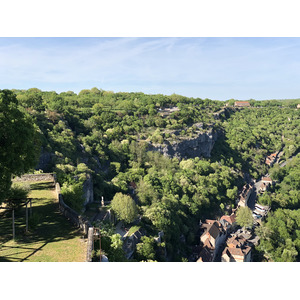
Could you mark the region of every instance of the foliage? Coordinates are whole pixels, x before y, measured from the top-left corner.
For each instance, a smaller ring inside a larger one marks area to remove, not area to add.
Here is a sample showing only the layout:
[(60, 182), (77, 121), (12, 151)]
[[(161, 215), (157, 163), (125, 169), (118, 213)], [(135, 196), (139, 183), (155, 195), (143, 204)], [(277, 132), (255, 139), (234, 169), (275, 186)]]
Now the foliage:
[[(127, 261), (123, 248), (123, 242), (120, 235), (114, 233), (115, 231), (115, 227), (110, 224), (106, 224), (102, 222), (98, 222), (95, 226), (100, 228), (101, 240), (101, 248), (102, 254), (104, 253), (107, 255), (110, 262), (122, 262)], [(100, 244), (96, 239), (95, 244), (95, 248), (97, 254), (97, 250), (99, 250)], [(99, 261), (100, 257), (96, 258), (94, 258), (95, 261)]]
[(9, 191), (8, 196), (6, 199), (7, 206), (10, 207), (15, 208), (21, 205), (26, 201), (30, 191), (30, 185), (27, 184), (13, 183)]
[(134, 201), (130, 196), (122, 194), (123, 193), (116, 193), (114, 197), (111, 202), (111, 206), (113, 210), (116, 214), (118, 218), (119, 219), (126, 222), (126, 223), (130, 223), (134, 221), (137, 216), (137, 209), (136, 205)]
[(277, 151), (284, 151), (284, 157), (287, 158), (294, 154), (300, 146), (299, 125), (299, 114), (295, 109), (287, 108), (283, 108), (271, 107), (273, 108), (248, 109), (246, 108), (232, 114), (223, 124), (225, 131), (225, 139), (217, 142), (212, 154), (215, 161), (222, 159), (228, 165), (238, 167), (238, 163), (243, 170), (248, 172), (255, 178), (267, 173), (268, 166), (265, 163), (266, 156)]
[(251, 209), (248, 207), (239, 207), (236, 214), (236, 220), (237, 224), (241, 226), (241, 227), (245, 227), (252, 228), (254, 222), (254, 218), (253, 218)]
[(273, 189), (272, 192), (266, 193), (259, 198), (259, 201), (263, 204), (271, 206), (275, 209), (279, 207), (283, 208), (296, 209), (300, 209), (300, 171), (299, 167), (300, 163), (300, 154), (299, 154), (291, 160), (287, 165), (279, 169), (274, 166), (270, 171), (270, 173), (273, 177), (272, 178), (279, 180)]
[(141, 238), (141, 242), (137, 244), (136, 249), (137, 258), (139, 261), (144, 260), (155, 260), (156, 255), (155, 250), (155, 242), (153, 238), (153, 237), (144, 236)]
[[(219, 218), (228, 207), (234, 207), (238, 191), (244, 183), (244, 179), (247, 174), (256, 179), (270, 171), (271, 177), (278, 180), (278, 184), (259, 199), (263, 202), (272, 205), (272, 210), (281, 207), (295, 209), (299, 207), (298, 171), (296, 167), (270, 168), (265, 164), (266, 156), (277, 151), (283, 151), (283, 160), (299, 152), (299, 112), (295, 109), (300, 99), (261, 101), (250, 100), (251, 108), (237, 109), (233, 108), (235, 100), (230, 98), (228, 107), (223, 111), (224, 102), (207, 99), (191, 98), (178, 95), (148, 95), (141, 93), (116, 93), (95, 88), (82, 90), (78, 95), (71, 91), (61, 93), (45, 92), (35, 88), (27, 90), (14, 90), (19, 104), (28, 118), (34, 120), (35, 126), (39, 128), (43, 150), (52, 156), (49, 171), (55, 171), (69, 205), (80, 212), (83, 203), (81, 196), (82, 185), (89, 175), (93, 178), (95, 200), (104, 196), (105, 200), (117, 204), (115, 209), (119, 218), (131, 222), (139, 211), (143, 225), (147, 228), (149, 236), (156, 234), (158, 230), (164, 230), (167, 253), (181, 261), (188, 251), (187, 247), (195, 244), (194, 234), (201, 218)], [(211, 158), (202, 158), (170, 159), (156, 152), (148, 151), (149, 142), (158, 143), (171, 142), (193, 136), (197, 132), (212, 131), (218, 132), (219, 137), (214, 146)], [(103, 236), (103, 245), (108, 245), (104, 253), (109, 253), (112, 232), (107, 237)], [(0, 176), (0, 181), (9, 185), (10, 176)], [(120, 244), (116, 236), (114, 242), (116, 249), (120, 249)], [(114, 201), (115, 197), (124, 199), (121, 201)]]
[(300, 245), (300, 210), (277, 209), (275, 212), (268, 216), (267, 222), (263, 224), (257, 229), (257, 233), (260, 237), (260, 243), (257, 248), (265, 253), (268, 258), (274, 261), (283, 262), (295, 261), (299, 261)]
[(11, 175), (20, 175), (26, 172), (35, 165), (39, 152), (39, 137), (37, 132), (37, 128), (34, 124), (32, 118), (18, 107), (18, 103), (15, 94), (8, 90), (0, 90), (0, 142), (1, 146), (0, 157), (0, 203), (4, 200), (11, 185)]
[(69, 206), (79, 213), (81, 213), (83, 206), (84, 201), (83, 194), (83, 188), (81, 183), (69, 184), (65, 182), (62, 186), (61, 189), (61, 193), (63, 197), (64, 202)]

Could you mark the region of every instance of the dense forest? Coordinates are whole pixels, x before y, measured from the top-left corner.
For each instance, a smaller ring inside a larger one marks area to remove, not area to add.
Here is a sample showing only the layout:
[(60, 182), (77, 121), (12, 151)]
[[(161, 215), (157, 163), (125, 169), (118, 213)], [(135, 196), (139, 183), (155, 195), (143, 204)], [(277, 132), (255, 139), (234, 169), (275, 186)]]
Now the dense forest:
[[(94, 200), (99, 201), (102, 196), (120, 220), (127, 224), (138, 224), (146, 233), (138, 245), (134, 256), (134, 260), (166, 260), (165, 251), (169, 260), (184, 261), (191, 253), (192, 246), (199, 242), (198, 229), (200, 220), (220, 217), (234, 208), (238, 192), (245, 183), (246, 175), (256, 179), (269, 172), (278, 183), (275, 188), (262, 196), (259, 202), (272, 206), (273, 212), (259, 229), (262, 240), (258, 250), (263, 252), (271, 259), (277, 261), (299, 260), (300, 255), (299, 232), (299, 155), (300, 139), (299, 134), (300, 120), (299, 99), (291, 100), (249, 101), (252, 107), (239, 109), (234, 107), (234, 100), (222, 101), (186, 97), (178, 95), (148, 95), (141, 93), (116, 93), (95, 88), (80, 91), (78, 95), (71, 91), (62, 93), (46, 92), (34, 88), (27, 90), (2, 91), (1, 110), (1, 139), (5, 132), (15, 132), (13, 128), (5, 129), (2, 124), (6, 124), (6, 113), (14, 114), (17, 109), (22, 115), (18, 127), (29, 128), (24, 134), (29, 135), (26, 155), (30, 156), (30, 163), (13, 168), (11, 162), (4, 170), (2, 166), (8, 151), (24, 158), (24, 154), (11, 149), (1, 150), (1, 188), (9, 189), (10, 174), (17, 175), (24, 172), (32, 171), (55, 172), (62, 187), (62, 193), (67, 204), (81, 214), (90, 207), (84, 207), (83, 186), (88, 177), (93, 179)], [(149, 145), (161, 145), (167, 140), (173, 145), (184, 139), (192, 140), (200, 134), (208, 136), (215, 132), (219, 133), (210, 156), (192, 157), (165, 156), (158, 151), (149, 151)], [(126, 260), (120, 248), (120, 242), (110, 226), (106, 223), (101, 232), (107, 237), (106, 250), (112, 260)], [(282, 160), (295, 156), (283, 169), (275, 166), (271, 169), (264, 163), (266, 156), (277, 151), (283, 151)], [(153, 241), (160, 231), (164, 231), (164, 240), (160, 245)], [(11, 99), (10, 104), (4, 104), (8, 94)], [(21, 119), (31, 125), (22, 126)]]

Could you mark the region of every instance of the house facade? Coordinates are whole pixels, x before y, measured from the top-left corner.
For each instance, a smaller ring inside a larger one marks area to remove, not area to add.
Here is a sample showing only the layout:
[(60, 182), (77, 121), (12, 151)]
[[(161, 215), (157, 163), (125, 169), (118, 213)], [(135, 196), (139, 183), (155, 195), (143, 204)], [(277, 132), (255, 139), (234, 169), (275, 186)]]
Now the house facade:
[(247, 241), (244, 237), (236, 235), (232, 235), (227, 241), (227, 245), (223, 251), (222, 253), (221, 260), (223, 262), (250, 262), (251, 260), (251, 246), (248, 245)]
[(236, 101), (234, 105), (236, 107), (250, 107), (251, 106), (249, 102), (247, 101)]
[(242, 206), (243, 207), (247, 206), (247, 203), (250, 196), (252, 192), (254, 185), (250, 183), (245, 185), (244, 186), (240, 195), (238, 199), (238, 206)]
[[(201, 225), (201, 229), (205, 230), (204, 231), (202, 235), (200, 237), (200, 241), (201, 241), (203, 245), (203, 249), (206, 248), (205, 252), (209, 251), (211, 253), (212, 257), (212, 261), (214, 260), (219, 251), (220, 247), (221, 244), (225, 241), (227, 234), (224, 230), (220, 222), (219, 222), (215, 220), (205, 220), (205, 222)], [(200, 257), (198, 258), (201, 258), (201, 253), (200, 251)]]

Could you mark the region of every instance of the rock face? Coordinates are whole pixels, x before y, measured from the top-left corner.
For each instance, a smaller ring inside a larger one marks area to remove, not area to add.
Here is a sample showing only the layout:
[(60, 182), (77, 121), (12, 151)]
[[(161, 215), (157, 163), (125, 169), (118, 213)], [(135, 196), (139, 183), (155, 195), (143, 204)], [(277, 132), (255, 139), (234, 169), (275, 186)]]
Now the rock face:
[(166, 141), (162, 144), (154, 144), (150, 143), (148, 150), (151, 151), (159, 151), (164, 155), (170, 157), (176, 157), (180, 159), (183, 159), (199, 157), (210, 157), (214, 144), (218, 137), (219, 133), (215, 131), (211, 131), (206, 133), (199, 133), (196, 137), (190, 138), (186, 137), (173, 142)]
[(38, 165), (37, 165), (35, 169), (38, 170), (40, 169), (44, 171), (45, 172), (49, 171), (53, 162), (53, 160), (54, 154), (46, 151), (46, 150), (42, 149), (44, 148), (42, 146), (41, 153), (39, 159)]
[(85, 200), (84, 205), (88, 204), (89, 203), (94, 201), (93, 185), (93, 181), (91, 176), (89, 174), (88, 177), (86, 181), (84, 182), (83, 187), (83, 191), (84, 195), (83, 196)]

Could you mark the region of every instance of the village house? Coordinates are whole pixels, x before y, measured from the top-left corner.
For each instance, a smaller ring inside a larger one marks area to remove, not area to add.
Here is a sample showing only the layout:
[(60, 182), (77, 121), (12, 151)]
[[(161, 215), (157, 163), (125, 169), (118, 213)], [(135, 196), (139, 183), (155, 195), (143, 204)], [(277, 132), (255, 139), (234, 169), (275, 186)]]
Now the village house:
[(220, 220), (220, 222), (223, 227), (223, 229), (227, 232), (225, 233), (230, 233), (231, 231), (235, 229), (236, 225), (236, 217), (235, 213), (232, 213), (230, 216), (226, 215), (222, 216)]
[(243, 186), (243, 189), (241, 193), (240, 194), (239, 198), (237, 199), (238, 201), (238, 206), (242, 206), (243, 207), (247, 206), (247, 203), (253, 189), (254, 185), (250, 183)]
[(206, 245), (204, 245), (204, 246), (200, 252), (199, 254), (199, 258), (198, 258), (197, 262), (211, 262), (213, 261), (214, 253), (214, 248)]
[[(225, 240), (227, 235), (222, 226), (221, 223), (215, 220), (210, 220), (206, 219), (204, 223), (202, 223), (200, 229), (204, 230), (203, 234), (200, 236), (200, 240), (203, 244), (203, 248), (199, 255), (200, 256), (198, 260), (199, 261), (206, 259), (208, 254), (206, 253), (210, 253), (211, 257), (212, 262), (213, 261), (219, 250), (220, 246)], [(202, 257), (204, 254), (206, 258)]]
[(265, 163), (271, 167), (273, 165), (277, 158), (277, 156), (279, 152), (280, 151), (278, 151), (274, 153), (269, 155), (269, 156), (266, 157)]
[(273, 184), (273, 182), (271, 178), (269, 177), (262, 177), (262, 184), (260, 185), (259, 192), (263, 192), (267, 190), (269, 186)]
[(272, 184), (273, 182), (271, 178), (269, 177), (262, 177), (261, 181), (264, 183)]
[(247, 101), (236, 101), (234, 105), (236, 107), (250, 107), (251, 106), (249, 102)]
[(227, 247), (223, 250), (221, 260), (223, 262), (250, 262), (251, 260), (251, 246), (248, 245), (247, 240), (242, 236), (236, 235), (232, 235), (227, 241)]

